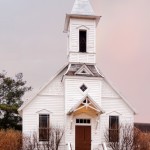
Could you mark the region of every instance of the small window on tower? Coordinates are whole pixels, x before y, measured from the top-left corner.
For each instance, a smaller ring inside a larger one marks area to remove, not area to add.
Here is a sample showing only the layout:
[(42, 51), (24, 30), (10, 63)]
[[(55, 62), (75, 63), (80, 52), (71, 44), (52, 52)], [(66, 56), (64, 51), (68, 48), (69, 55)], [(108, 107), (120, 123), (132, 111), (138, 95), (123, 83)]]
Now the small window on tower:
[(86, 35), (87, 37), (86, 33), (87, 34), (86, 30), (79, 30), (79, 52), (86, 52)]

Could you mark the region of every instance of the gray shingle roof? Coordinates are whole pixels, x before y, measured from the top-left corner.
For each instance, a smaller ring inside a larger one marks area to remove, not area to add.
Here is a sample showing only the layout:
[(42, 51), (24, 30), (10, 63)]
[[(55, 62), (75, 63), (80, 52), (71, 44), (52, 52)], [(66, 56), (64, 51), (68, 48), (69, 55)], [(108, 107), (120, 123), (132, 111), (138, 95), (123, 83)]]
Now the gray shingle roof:
[[(103, 77), (97, 70), (95, 66), (96, 65), (91, 65), (79, 64), (71, 64), (71, 65), (66, 74), (64, 75), (73, 76), (80, 76), (95, 77)], [(76, 72), (84, 65), (93, 73), (91, 74), (76, 74)]]

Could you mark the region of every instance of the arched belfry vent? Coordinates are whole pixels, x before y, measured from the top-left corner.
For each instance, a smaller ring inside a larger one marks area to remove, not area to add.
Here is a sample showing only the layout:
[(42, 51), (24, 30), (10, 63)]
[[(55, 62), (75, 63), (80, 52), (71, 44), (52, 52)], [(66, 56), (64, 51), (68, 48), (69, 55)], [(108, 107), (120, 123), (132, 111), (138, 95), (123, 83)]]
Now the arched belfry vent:
[(81, 64), (70, 64), (70, 65), (66, 73), (65, 74), (65, 75), (72, 76), (80, 76), (95, 77), (103, 77), (98, 70), (95, 65), (91, 65)]
[(94, 15), (94, 12), (90, 3), (89, 0), (75, 0), (74, 5), (72, 9), (71, 14), (75, 14), (88, 15)]
[(83, 83), (80, 87), (81, 91), (85, 92), (86, 91), (88, 87), (84, 84)]
[(93, 100), (92, 99), (89, 95), (86, 95), (85, 97), (78, 102), (75, 106), (71, 108), (67, 114), (70, 115), (72, 114), (83, 113), (101, 114), (104, 113), (104, 112), (100, 106)]

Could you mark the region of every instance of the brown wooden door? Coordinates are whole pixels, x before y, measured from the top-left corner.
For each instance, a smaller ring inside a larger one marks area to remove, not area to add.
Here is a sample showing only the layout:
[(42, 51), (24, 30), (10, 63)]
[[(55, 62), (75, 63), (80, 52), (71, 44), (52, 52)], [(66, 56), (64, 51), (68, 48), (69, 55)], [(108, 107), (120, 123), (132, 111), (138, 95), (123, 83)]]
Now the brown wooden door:
[(91, 126), (76, 126), (75, 131), (75, 150), (91, 150)]

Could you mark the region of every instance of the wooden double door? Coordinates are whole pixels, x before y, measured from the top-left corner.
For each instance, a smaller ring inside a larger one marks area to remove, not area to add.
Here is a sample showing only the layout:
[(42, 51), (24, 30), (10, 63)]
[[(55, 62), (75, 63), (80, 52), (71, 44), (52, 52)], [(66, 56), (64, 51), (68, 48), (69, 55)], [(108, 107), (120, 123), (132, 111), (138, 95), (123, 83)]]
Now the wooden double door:
[(91, 126), (76, 126), (75, 129), (75, 150), (91, 150)]

